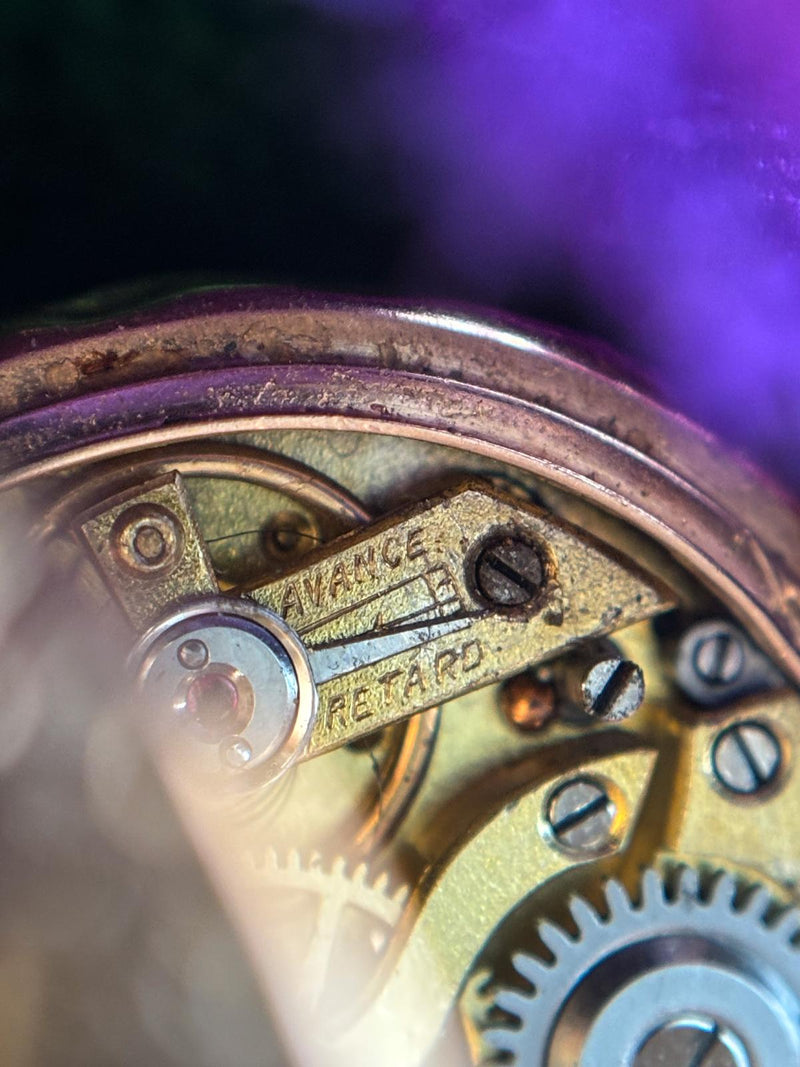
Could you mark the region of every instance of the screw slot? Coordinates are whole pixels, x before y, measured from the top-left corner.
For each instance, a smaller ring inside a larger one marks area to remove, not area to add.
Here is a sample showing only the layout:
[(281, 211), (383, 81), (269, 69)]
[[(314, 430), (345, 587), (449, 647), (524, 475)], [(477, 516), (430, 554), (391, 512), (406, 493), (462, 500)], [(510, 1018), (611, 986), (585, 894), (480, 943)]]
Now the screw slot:
[(780, 742), (771, 728), (764, 723), (756, 721), (745, 721), (730, 725), (719, 734), (713, 745), (711, 756), (712, 768), (717, 781), (729, 792), (744, 796), (753, 796), (763, 792), (777, 780), (782, 764), (782, 752)]
[(717, 631), (713, 631), (699, 639), (693, 653), (693, 664), (699, 678), (706, 684), (712, 686), (727, 686), (733, 684), (741, 675), (744, 668), (744, 652), (741, 641), (736, 633), (731, 630), (720, 627)]
[(613, 828), (617, 813), (617, 806), (604, 785), (592, 778), (578, 777), (559, 786), (551, 796), (547, 805), (547, 823), (555, 841), (566, 850), (578, 854), (595, 854), (608, 848), (614, 841)]
[(644, 700), (645, 688), (643, 672), (637, 664), (620, 658), (607, 658), (594, 663), (586, 673), (583, 679), (581, 689), (584, 710), (593, 717), (606, 722), (618, 722), (626, 719), (641, 707)]
[(681, 1018), (667, 1022), (654, 1031), (645, 1041), (638, 1051), (633, 1062), (633, 1067), (663, 1067), (668, 1064), (678, 1067), (750, 1067), (751, 1061), (740, 1038), (726, 1026), (714, 1020), (700, 1016)]
[(514, 534), (507, 533), (493, 536), (479, 548), (473, 567), (473, 581), (478, 594), (495, 609), (514, 609), (529, 605), (539, 599), (545, 585), (547, 576), (546, 567), (541, 552), (532, 542)]

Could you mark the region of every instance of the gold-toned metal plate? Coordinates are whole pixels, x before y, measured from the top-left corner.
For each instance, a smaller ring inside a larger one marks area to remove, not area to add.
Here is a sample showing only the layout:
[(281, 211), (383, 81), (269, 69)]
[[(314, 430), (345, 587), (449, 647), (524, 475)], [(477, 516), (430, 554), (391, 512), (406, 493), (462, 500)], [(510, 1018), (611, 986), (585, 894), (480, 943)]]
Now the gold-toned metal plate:
[[(669, 591), (585, 535), (539, 510), (477, 487), (461, 489), (335, 543), (324, 558), (310, 562), (298, 573), (251, 591), (253, 598), (291, 622), (311, 651), (368, 637), (391, 648), (391, 635), (405, 625), (420, 628), (416, 645), (320, 683), (320, 712), (307, 752), (313, 756), (418, 711), (548, 658), (577, 640), (605, 633), (665, 610), (671, 603)], [(530, 608), (501, 611), (483, 601), (469, 572), (481, 543), (497, 532), (529, 539), (546, 560), (541, 593)], [(453, 631), (437, 637), (424, 627), (452, 620)]]

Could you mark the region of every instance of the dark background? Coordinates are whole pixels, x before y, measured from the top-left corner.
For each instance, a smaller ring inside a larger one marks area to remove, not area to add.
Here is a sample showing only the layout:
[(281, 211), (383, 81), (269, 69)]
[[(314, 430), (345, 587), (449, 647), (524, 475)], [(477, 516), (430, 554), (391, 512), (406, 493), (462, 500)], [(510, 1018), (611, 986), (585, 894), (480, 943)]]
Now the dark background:
[(797, 488), (800, 484), (800, 9), (786, 0), (700, 0), (696, 5), (667, 0), (657, 8), (616, 0), (331, 0), (6, 0), (0, 10), (0, 256), (0, 321), (24, 319), (40, 305), (143, 279), (159, 279), (152, 291), (212, 280), (233, 280), (493, 305), (600, 336), (628, 353), (668, 404), (682, 410)]
[(100, 286), (175, 273), (345, 290), (397, 291), (399, 265), (411, 223), (392, 191), (388, 161), (378, 150), (356, 162), (335, 144), (328, 126), (332, 93), (346, 94), (380, 42), (381, 31), (365, 32), (289, 3), (191, 0), (143, 0), (134, 4), (72, 3), (50, 5), (37, 1), (4, 4), (0, 20), (4, 52), (0, 75), (0, 103), (4, 149), (1, 175), (3, 283), (0, 312), (5, 317)]

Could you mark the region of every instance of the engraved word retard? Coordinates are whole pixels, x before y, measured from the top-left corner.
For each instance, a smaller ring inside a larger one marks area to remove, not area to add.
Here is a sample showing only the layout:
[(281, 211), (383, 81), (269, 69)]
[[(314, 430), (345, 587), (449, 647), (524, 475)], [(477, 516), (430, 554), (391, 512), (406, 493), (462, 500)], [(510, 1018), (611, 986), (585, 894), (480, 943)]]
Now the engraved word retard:
[(486, 657), (480, 639), (468, 638), (439, 649), (422, 648), (404, 663), (387, 669), (371, 682), (358, 685), (345, 692), (322, 693), (322, 719), (325, 733), (338, 734), (344, 731), (348, 732), (359, 724), (374, 719), (377, 727), (385, 718), (393, 718), (397, 707), (407, 706), (409, 713), (434, 705), (443, 693), (449, 694), (459, 689), (461, 681), (466, 688), (470, 682), (469, 676), (480, 669)]

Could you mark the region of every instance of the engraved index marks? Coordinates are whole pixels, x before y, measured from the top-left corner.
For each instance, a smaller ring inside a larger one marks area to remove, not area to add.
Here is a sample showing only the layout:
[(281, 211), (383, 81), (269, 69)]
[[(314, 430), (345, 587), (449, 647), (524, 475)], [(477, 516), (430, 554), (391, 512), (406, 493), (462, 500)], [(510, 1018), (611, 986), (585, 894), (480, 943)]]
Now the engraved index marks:
[[(574, 641), (640, 620), (671, 605), (670, 594), (635, 568), (575, 529), (534, 508), (518, 504), (477, 486), (468, 486), (416, 507), (407, 513), (346, 536), (331, 544), (325, 555), (251, 593), (255, 600), (279, 614), (297, 631), (308, 651), (319, 694), (319, 713), (305, 756), (310, 757), (510, 674), (551, 655)], [(478, 545), (496, 531), (523, 535), (541, 551), (547, 582), (536, 604), (510, 612), (493, 610), (473, 587), (467, 564)]]
[[(255, 598), (262, 602), (268, 596), (270, 605), (302, 635), (326, 626), (330, 627), (329, 637), (352, 636), (347, 619), (356, 611), (365, 610), (380, 599), (393, 597), (393, 602), (401, 603), (409, 583), (424, 573), (430, 548), (425, 544), (423, 528), (416, 526), (406, 531), (398, 532), (389, 531), (367, 542), (355, 545), (299, 573), (255, 593)], [(278, 596), (269, 595), (276, 586), (280, 586)], [(384, 607), (391, 613), (391, 605), (388, 601)], [(416, 573), (408, 573), (411, 565)], [(406, 598), (415, 599), (410, 592)]]
[(254, 592), (254, 598), (277, 612), (297, 630), (310, 650), (346, 640), (445, 617), (465, 610), (465, 591), (453, 561), (438, 541), (436, 527), (426, 528), (417, 521), (407, 521), (346, 546), (337, 553), (309, 566), (296, 575), (291, 575)]

